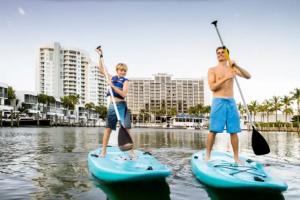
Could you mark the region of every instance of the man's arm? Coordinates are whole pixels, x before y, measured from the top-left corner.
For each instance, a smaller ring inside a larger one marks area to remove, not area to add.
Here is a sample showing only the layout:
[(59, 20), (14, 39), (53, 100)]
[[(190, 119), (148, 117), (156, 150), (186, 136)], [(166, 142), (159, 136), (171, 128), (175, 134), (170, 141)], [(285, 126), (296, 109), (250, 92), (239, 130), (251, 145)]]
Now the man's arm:
[(125, 81), (123, 86), (123, 90), (122, 90), (119, 88), (115, 86), (111, 83), (110, 85), (114, 91), (120, 95), (125, 98), (127, 96), (128, 90), (128, 84), (129, 86), (128, 81), (129, 80)]
[(212, 91), (214, 92), (220, 89), (222, 84), (229, 79), (232, 79), (234, 77), (234, 73), (233, 72), (225, 75), (224, 77), (218, 80), (216, 80), (216, 78), (214, 70), (211, 67), (208, 72), (208, 83), (211, 90)]
[(252, 78), (251, 77), (251, 74), (246, 70), (237, 65), (234, 61), (231, 61), (231, 65), (234, 70), (238, 76), (248, 79)]

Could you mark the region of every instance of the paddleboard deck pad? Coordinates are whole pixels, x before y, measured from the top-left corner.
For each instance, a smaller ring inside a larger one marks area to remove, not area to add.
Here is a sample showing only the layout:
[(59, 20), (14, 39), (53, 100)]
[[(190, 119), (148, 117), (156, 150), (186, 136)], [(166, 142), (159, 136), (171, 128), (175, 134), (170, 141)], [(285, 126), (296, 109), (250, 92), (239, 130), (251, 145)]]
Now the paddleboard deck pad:
[(211, 160), (207, 162), (204, 160), (205, 156), (205, 149), (193, 154), (191, 159), (192, 171), (198, 180), (207, 185), (211, 187), (223, 189), (247, 189), (262, 190), (267, 189), (277, 191), (283, 191), (287, 190), (287, 184), (269, 175), (265, 170), (263, 165), (257, 162), (244, 158), (240, 158), (243, 164), (238, 164), (234, 163), (233, 157), (228, 153), (220, 152), (216, 151), (212, 151), (211, 156)]

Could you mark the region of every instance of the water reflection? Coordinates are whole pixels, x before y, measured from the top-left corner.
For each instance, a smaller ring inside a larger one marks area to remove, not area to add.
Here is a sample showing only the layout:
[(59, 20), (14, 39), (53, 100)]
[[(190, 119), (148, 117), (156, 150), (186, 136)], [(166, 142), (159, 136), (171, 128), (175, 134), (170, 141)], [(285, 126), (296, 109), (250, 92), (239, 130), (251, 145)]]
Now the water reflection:
[(271, 191), (257, 191), (237, 190), (224, 190), (209, 188), (207, 188), (207, 193), (208, 191), (209, 197), (213, 200), (242, 200), (254, 200), (252, 199), (259, 200), (264, 200), (268, 199), (273, 200), (283, 200), (285, 199), (283, 195), (280, 193), (275, 193)]
[(196, 149), (194, 148), (200, 149), (205, 147), (206, 138), (206, 134), (199, 134), (199, 131), (189, 130), (175, 130), (153, 129), (155, 130), (147, 129), (135, 129), (134, 131), (133, 129), (134, 141), (137, 147), (162, 148), (171, 148), (173, 147), (177, 149), (178, 148), (191, 148)]
[[(116, 199), (125, 197), (144, 199), (151, 195), (160, 194), (152, 199), (227, 199), (227, 194), (231, 194), (229, 199), (242, 195), (256, 199), (265, 194), (251, 192), (247, 194), (236, 192), (216, 191), (208, 188), (198, 182), (191, 172), (190, 165), (190, 156), (196, 151), (204, 148), (208, 131), (182, 130), (144, 129), (133, 129), (134, 140), (137, 148), (149, 151), (161, 162), (172, 169), (173, 174), (162, 183), (111, 185), (104, 184), (91, 177), (87, 165), (87, 152), (98, 147), (102, 140), (103, 128), (68, 128), (59, 127), (55, 128), (0, 128), (0, 190), (1, 198), (9, 199)], [(288, 191), (283, 193), (284, 197), (279, 195), (266, 196), (270, 199), (299, 199), (300, 181), (300, 135), (295, 133), (280, 133), (270, 132), (262, 133), (270, 145), (271, 153), (267, 155), (260, 157), (254, 155), (251, 148), (251, 132), (242, 132), (240, 136), (240, 150), (243, 155), (259, 161), (265, 165), (268, 172), (286, 181), (289, 186)], [(220, 150), (228, 150), (229, 138), (228, 134), (218, 134), (214, 148)]]
[(142, 182), (136, 182), (110, 183), (105, 183), (98, 180), (94, 181), (95, 186), (99, 188), (103, 191), (104, 191), (107, 196), (107, 200), (141, 200), (139, 199), (148, 200), (153, 200), (157, 199), (162, 200), (170, 200), (170, 189), (168, 185), (165, 180), (161, 180)]

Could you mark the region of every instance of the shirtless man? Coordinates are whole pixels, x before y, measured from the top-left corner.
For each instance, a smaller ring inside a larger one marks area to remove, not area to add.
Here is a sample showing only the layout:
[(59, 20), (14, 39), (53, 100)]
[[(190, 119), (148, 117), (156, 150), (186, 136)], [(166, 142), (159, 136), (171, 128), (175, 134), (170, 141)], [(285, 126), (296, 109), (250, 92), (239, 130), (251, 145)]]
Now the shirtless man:
[(237, 164), (242, 162), (239, 160), (238, 149), (238, 138), (237, 133), (241, 131), (240, 126), (240, 120), (237, 108), (236, 103), (233, 97), (233, 84), (235, 75), (248, 79), (252, 76), (244, 69), (240, 67), (233, 61), (227, 62), (225, 51), (226, 51), (225, 47), (217, 47), (216, 52), (218, 61), (218, 65), (208, 69), (208, 82), (210, 89), (213, 93), (213, 99), (211, 108), (210, 121), (209, 129), (210, 131), (208, 135), (206, 153), (205, 159), (206, 161), (210, 160), (211, 151), (213, 146), (216, 134), (224, 131), (225, 125), (227, 133), (230, 133), (232, 147), (233, 147), (234, 156), (234, 160)]

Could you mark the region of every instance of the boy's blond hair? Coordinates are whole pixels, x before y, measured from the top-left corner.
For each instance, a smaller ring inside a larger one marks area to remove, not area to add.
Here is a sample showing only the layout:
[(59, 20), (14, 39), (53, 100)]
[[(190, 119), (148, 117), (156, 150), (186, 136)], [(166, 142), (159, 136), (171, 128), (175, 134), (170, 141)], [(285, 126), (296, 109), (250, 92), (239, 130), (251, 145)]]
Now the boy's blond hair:
[(116, 66), (116, 70), (122, 70), (123, 69), (127, 71), (128, 69), (127, 65), (123, 63), (118, 63)]

